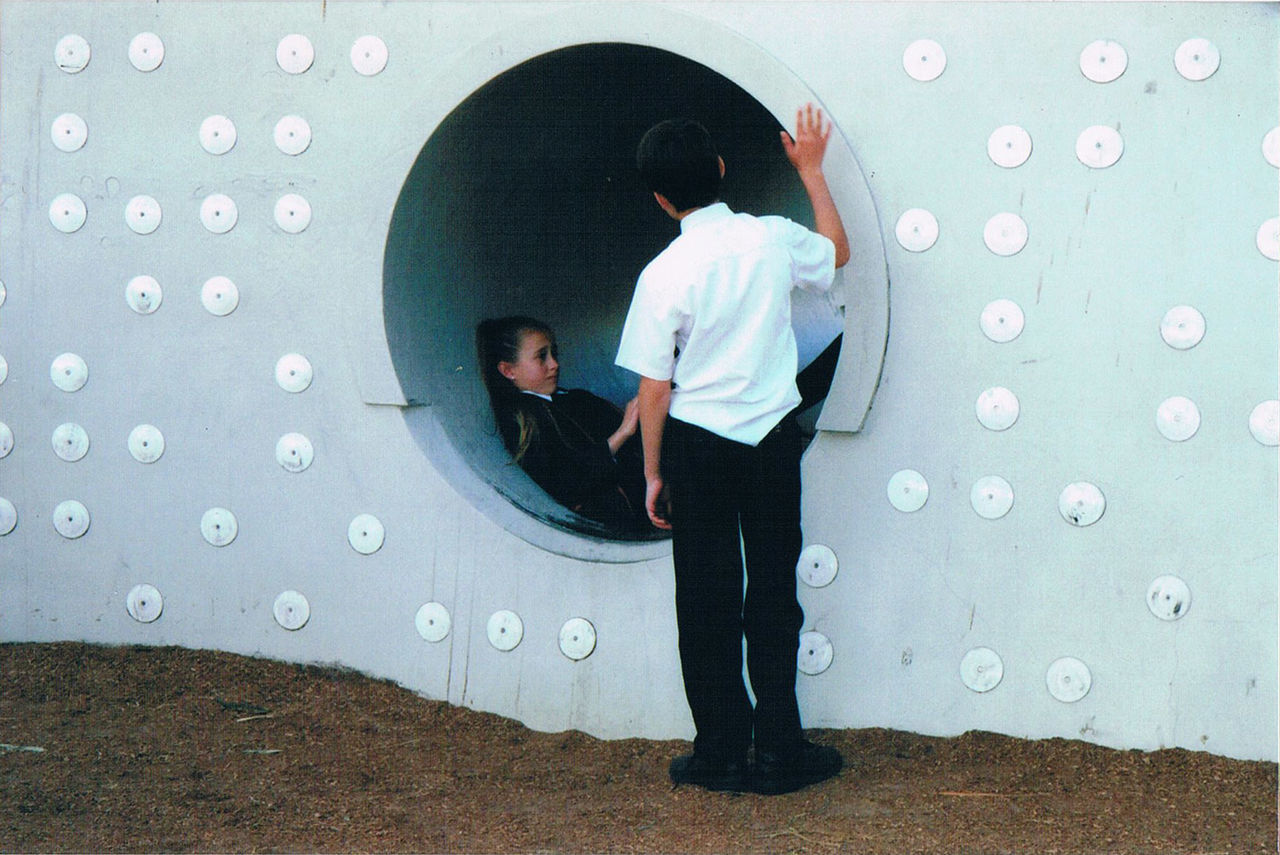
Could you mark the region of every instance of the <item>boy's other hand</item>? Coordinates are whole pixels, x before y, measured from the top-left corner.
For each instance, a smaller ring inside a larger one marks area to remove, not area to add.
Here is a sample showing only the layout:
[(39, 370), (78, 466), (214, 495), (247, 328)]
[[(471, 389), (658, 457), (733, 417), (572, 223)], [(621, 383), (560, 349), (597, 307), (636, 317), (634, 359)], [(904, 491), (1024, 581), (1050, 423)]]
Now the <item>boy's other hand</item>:
[(789, 161), (801, 173), (813, 170), (820, 170), (831, 131), (830, 122), (825, 122), (820, 108), (815, 108), (811, 102), (797, 110), (796, 123), (796, 132), (794, 137), (784, 130), (780, 134), (784, 150)]
[(669, 520), (670, 514), (669, 498), (662, 478), (658, 476), (647, 479), (646, 499), (646, 508), (650, 521), (655, 527), (665, 530), (671, 530), (672, 526)]

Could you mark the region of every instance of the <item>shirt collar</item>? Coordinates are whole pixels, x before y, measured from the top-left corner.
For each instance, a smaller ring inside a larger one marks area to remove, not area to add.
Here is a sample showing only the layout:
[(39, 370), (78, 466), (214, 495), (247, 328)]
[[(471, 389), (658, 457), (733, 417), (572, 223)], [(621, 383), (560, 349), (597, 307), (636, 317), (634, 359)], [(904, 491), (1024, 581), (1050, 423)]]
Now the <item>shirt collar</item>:
[(551, 396), (546, 395), (530, 390), (520, 390), (523, 394), (530, 395), (535, 397), (540, 398), (548, 402), (552, 400)]
[(681, 230), (682, 234), (700, 225), (725, 217), (732, 215), (732, 212), (724, 202), (717, 202), (707, 206), (699, 208), (688, 214), (680, 221)]

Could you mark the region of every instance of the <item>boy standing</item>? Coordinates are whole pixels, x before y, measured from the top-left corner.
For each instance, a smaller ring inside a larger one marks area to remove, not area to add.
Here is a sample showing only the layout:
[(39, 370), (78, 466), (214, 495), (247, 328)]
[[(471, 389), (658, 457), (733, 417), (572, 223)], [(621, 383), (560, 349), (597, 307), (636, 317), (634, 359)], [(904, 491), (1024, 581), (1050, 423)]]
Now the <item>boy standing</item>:
[[(797, 135), (781, 134), (784, 151), (800, 176), (814, 211), (816, 233), (782, 218), (735, 214), (718, 199), (725, 167), (704, 127), (690, 120), (669, 120), (652, 127), (640, 142), (636, 158), (641, 176), (663, 210), (680, 223), (681, 234), (641, 272), (622, 335), (616, 364), (640, 374), (639, 415), (644, 448), (647, 510), (655, 526), (672, 530), (679, 646), (686, 695), (697, 731), (693, 754), (672, 761), (671, 780), (721, 790), (785, 793), (836, 775), (843, 764), (838, 751), (804, 741), (795, 693), (798, 639), (804, 616), (796, 596), (795, 567), (802, 544), (800, 521), (800, 435), (793, 411), (801, 399), (796, 389), (796, 344), (790, 321), (790, 292), (793, 287), (827, 290), (850, 254), (848, 238), (823, 174), (822, 163), (831, 129), (811, 103), (797, 112)], [(747, 641), (747, 666), (756, 703), (753, 707), (742, 679), (742, 639)], [(747, 583), (743, 593), (744, 548)], [(754, 741), (755, 760), (747, 762)]]

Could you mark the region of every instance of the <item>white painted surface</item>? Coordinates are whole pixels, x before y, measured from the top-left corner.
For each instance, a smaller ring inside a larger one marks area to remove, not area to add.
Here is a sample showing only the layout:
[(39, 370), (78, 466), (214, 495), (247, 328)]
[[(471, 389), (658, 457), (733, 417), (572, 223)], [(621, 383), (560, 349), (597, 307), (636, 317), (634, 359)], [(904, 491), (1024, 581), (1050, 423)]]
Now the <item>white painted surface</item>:
[[(888, 343), (846, 335), (845, 356), (861, 361), (843, 380), (878, 390), (870, 413), (838, 386), (825, 423), (851, 421), (860, 433), (821, 432), (805, 456), (805, 543), (829, 546), (841, 570), (824, 588), (801, 587), (807, 626), (831, 642), (830, 664), (798, 683), (807, 726), (888, 726), (944, 735), (977, 728), (1033, 737), (1063, 736), (1143, 749), (1177, 745), (1240, 757), (1276, 759), (1276, 298), (1274, 169), (1257, 147), (1275, 125), (1277, 24), (1274, 6), (1257, 4), (807, 4), (737, 3), (577, 6), (555, 3), (396, 3), (303, 4), (17, 3), (0, 5), (6, 47), (0, 70), (0, 275), (5, 283), (0, 345), (9, 365), (3, 414), (16, 439), (1, 463), (0, 639), (185, 644), (299, 661), (339, 661), (451, 702), (510, 715), (540, 729), (578, 728), (604, 736), (690, 736), (676, 658), (669, 557), (659, 546), (626, 560), (589, 542), (572, 559), (503, 529), (475, 495), (465, 496), (427, 460), (409, 408), (364, 403), (399, 395), (382, 330), (382, 252), (400, 188), (432, 128), (483, 82), (555, 44), (629, 39), (686, 54), (737, 80), (784, 120), (797, 91), (819, 98), (857, 158), (832, 167), (836, 195), (850, 193), (860, 164), (879, 218), (855, 223), (855, 256), (873, 240), (888, 268), (893, 313)], [(989, 432), (973, 417), (975, 394), (998, 386), (1017, 390), (1022, 414), (1008, 430)], [(1152, 416), (1171, 395), (1192, 399), (1202, 420), (1193, 439), (1171, 443), (1152, 427)], [(1195, 608), (1173, 622), (1154, 615), (1146, 597), (1153, 577), (1175, 575), (1195, 592)], [(984, 225), (995, 211), (1014, 213), (1035, 235), (1016, 255), (997, 257), (984, 246)], [(1057, 507), (1064, 484), (1099, 485), (1107, 512), (1088, 527), (1068, 524)], [(1102, 86), (1086, 76), (1081, 48), (1101, 39), (1124, 45), (1125, 72)], [(1017, 489), (1017, 503), (995, 520), (974, 513), (972, 485), (994, 472)], [(946, 72), (924, 82), (904, 73), (904, 47), (926, 36), (946, 47)], [(216, 274), (233, 278), (252, 299), (224, 318), (203, 311), (200, 284)], [(998, 298), (1015, 302), (1030, 321), (1019, 336), (993, 341), (975, 321)], [(49, 453), (48, 436), (69, 420), (92, 432), (96, 450), (71, 467)], [(1024, 127), (1036, 151), (1015, 169), (991, 161), (991, 128)], [(272, 451), (288, 432), (303, 433), (325, 451), (303, 474), (285, 471)], [(885, 500), (891, 475), (907, 468), (929, 485), (928, 502), (905, 514)], [(118, 213), (138, 194), (163, 200), (164, 226), (141, 240)], [(93, 380), (70, 397), (49, 385), (51, 360), (67, 352), (93, 367)], [(894, 239), (900, 215), (917, 208), (944, 225), (921, 252)], [(284, 395), (271, 374), (282, 354), (301, 355), (323, 381)], [(194, 524), (207, 509), (235, 508), (235, 543), (211, 550)], [(344, 543), (352, 518), (372, 508), (388, 537), (366, 556)], [(163, 426), (164, 455), (141, 467), (125, 449), (138, 424)], [(119, 297), (122, 286), (145, 273), (170, 292), (142, 315)], [(502, 610), (520, 615), (522, 642), (504, 653), (488, 643), (488, 618)], [(597, 633), (591, 655), (574, 661), (557, 644), (562, 627), (580, 617)], [(69, 496), (94, 517), (78, 537), (58, 536), (49, 512)], [(123, 61), (137, 33), (156, 33), (167, 53), (153, 73)], [(296, 235), (275, 225), (276, 201), (292, 193), (318, 212)], [(121, 605), (139, 584), (164, 592), (162, 615), (144, 624)], [(280, 116), (306, 116), (309, 144), (294, 157), (275, 146)], [(69, 113), (94, 130), (73, 153), (55, 147), (50, 128)], [(1211, 332), (1202, 339), (1160, 326), (1170, 307), (1193, 306)], [(373, 76), (354, 66), (353, 44), (373, 34), (392, 59)], [(211, 157), (201, 122), (223, 114), (235, 123), (235, 145)], [(1115, 138), (1099, 131), (1086, 158), (1076, 157), (1081, 128), (1123, 128), (1123, 157), (1104, 169)], [(447, 635), (427, 643), (417, 618), (424, 602), (450, 616)], [(858, 269), (848, 305), (855, 320), (880, 307)], [(968, 650), (999, 651), (1000, 681), (977, 677)], [(1178, 60), (1189, 35), (1215, 50)]]

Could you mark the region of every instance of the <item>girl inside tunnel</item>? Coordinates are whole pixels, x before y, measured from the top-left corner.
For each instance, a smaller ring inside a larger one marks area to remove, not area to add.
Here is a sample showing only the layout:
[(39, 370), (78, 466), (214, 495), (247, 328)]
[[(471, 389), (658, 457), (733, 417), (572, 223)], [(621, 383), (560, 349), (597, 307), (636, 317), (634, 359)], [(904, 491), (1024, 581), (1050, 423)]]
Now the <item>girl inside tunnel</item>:
[(513, 460), (555, 500), (576, 513), (620, 531), (642, 531), (650, 527), (644, 507), (645, 486), (635, 398), (622, 409), (587, 390), (558, 388), (558, 350), (554, 332), (547, 324), (525, 315), (483, 320), (477, 327), (476, 340), (481, 376), (488, 391), (496, 425)]

